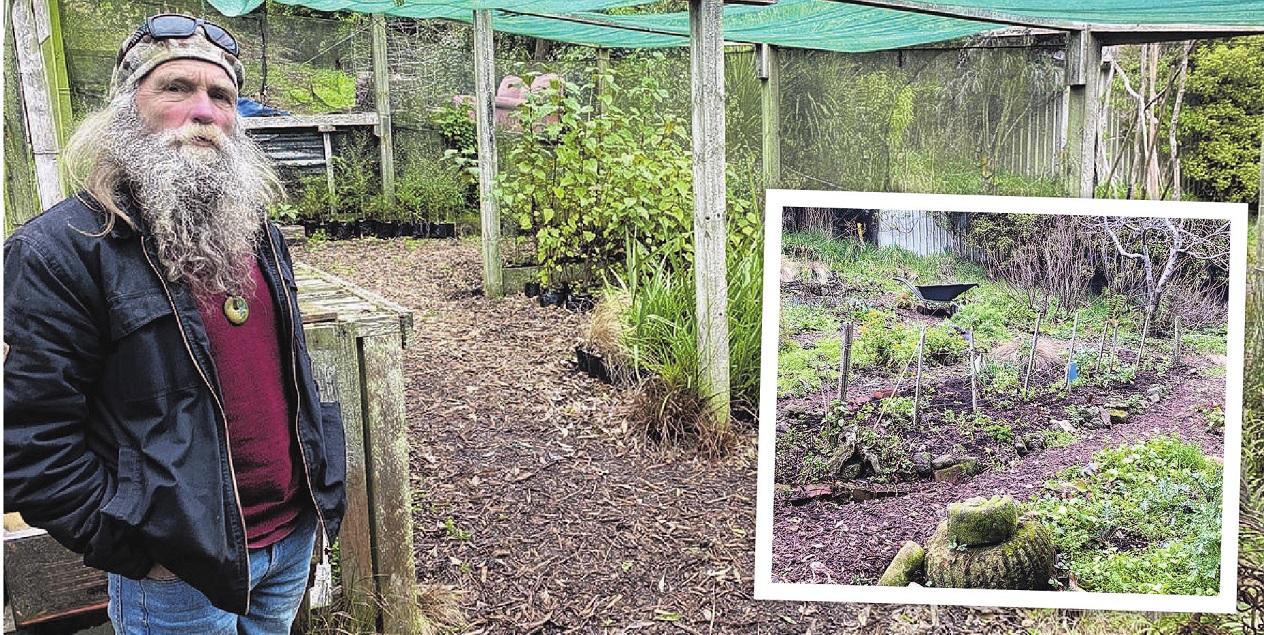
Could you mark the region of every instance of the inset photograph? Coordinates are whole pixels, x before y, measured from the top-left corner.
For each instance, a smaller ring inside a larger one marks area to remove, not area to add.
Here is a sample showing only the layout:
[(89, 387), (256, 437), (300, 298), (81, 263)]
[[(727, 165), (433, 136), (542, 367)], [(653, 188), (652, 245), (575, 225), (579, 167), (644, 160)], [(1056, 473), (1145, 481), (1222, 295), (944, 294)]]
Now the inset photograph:
[(1244, 206), (1121, 201), (805, 192), (780, 192), (769, 198), (769, 229), (765, 292), (765, 318), (756, 596), (762, 598), (1158, 610), (1233, 611), (1236, 551), (1246, 210)]

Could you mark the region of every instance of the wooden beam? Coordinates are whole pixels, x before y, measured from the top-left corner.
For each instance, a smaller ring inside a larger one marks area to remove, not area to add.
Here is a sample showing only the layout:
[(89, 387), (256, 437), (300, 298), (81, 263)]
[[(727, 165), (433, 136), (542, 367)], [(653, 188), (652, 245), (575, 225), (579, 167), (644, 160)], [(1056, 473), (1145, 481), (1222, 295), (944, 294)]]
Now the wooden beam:
[(729, 352), (727, 306), (726, 253), (727, 236), (725, 218), (726, 195), (725, 178), (724, 51), (721, 0), (689, 0), (691, 39), (691, 92), (694, 192), (694, 257), (696, 284), (697, 336), (701, 391), (708, 398), (710, 418), (718, 428), (727, 427), (729, 420)]
[(32, 0), (17, 0), (13, 2), (11, 16), (26, 118), (29, 131), (29, 139), (34, 155), (36, 183), (41, 209), (48, 209), (64, 198), (58, 162), (60, 150), (53, 100), (38, 32), (39, 28)]
[(247, 117), (242, 119), (243, 126), (247, 130), (297, 128), (318, 128), (322, 126), (340, 127), (361, 126), (375, 126), (379, 124), (378, 114), (374, 112), (362, 112), (358, 113), (310, 115), (298, 115), (267, 117)]
[(1065, 164), (1072, 195), (1083, 198), (1093, 198), (1095, 191), (1096, 181), (1095, 166), (1098, 123), (1101, 115), (1100, 98), (1102, 45), (1093, 32), (1088, 31), (1077, 31), (1068, 36), (1065, 77), (1069, 98)]
[(484, 279), (484, 292), (487, 297), (498, 298), (504, 295), (500, 242), (500, 210), (494, 194), (498, 158), (494, 133), (494, 100), (496, 88), (494, 58), (494, 35), (492, 27), (490, 10), (476, 10), (473, 17), (474, 27), (475, 103), (477, 144), (478, 144), (481, 233)]
[(759, 44), (756, 50), (758, 73), (761, 80), (762, 160), (765, 190), (779, 187), (781, 172), (781, 161), (780, 152), (781, 134), (779, 100), (780, 96), (780, 77), (778, 53), (774, 46), (767, 44)]
[(387, 50), (385, 19), (384, 14), (376, 13), (371, 16), (372, 30), (372, 57), (374, 76), (375, 109), (377, 113), (382, 190), (387, 206), (393, 206), (395, 201), (395, 175), (393, 157), (392, 120), (389, 87), (389, 70), (386, 56)]

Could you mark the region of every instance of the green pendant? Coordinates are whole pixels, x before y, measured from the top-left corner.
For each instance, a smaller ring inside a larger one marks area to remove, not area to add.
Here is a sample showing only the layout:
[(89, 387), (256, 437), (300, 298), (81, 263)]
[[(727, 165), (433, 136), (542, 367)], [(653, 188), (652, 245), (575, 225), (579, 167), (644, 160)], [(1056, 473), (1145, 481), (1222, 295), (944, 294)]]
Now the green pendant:
[(239, 326), (246, 322), (249, 316), (249, 307), (245, 298), (238, 296), (229, 296), (225, 301), (223, 308), (224, 313), (227, 319), (232, 325)]

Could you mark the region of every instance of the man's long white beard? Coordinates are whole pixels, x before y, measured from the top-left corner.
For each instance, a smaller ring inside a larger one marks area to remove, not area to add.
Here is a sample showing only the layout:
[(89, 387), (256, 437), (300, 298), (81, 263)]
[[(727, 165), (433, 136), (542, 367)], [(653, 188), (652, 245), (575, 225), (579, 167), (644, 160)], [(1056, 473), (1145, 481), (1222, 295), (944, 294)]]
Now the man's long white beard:
[[(189, 124), (178, 129), (147, 133), (134, 101), (121, 105), (103, 137), (105, 155), (123, 170), (157, 248), (158, 257), (169, 281), (186, 284), (198, 298), (218, 294), (247, 295), (253, 292), (252, 261), (264, 227), (265, 207), (273, 198), (275, 178), (263, 153), (238, 125), (233, 133), (225, 133), (210, 125)], [(208, 148), (191, 144), (194, 138), (212, 142)]]

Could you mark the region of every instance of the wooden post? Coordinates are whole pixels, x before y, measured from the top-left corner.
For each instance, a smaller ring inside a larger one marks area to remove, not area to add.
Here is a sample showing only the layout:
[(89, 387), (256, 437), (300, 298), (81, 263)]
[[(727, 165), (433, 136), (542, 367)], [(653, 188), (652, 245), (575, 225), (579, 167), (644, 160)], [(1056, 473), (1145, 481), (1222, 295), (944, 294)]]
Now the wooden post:
[(710, 419), (720, 428), (727, 427), (729, 419), (729, 352), (727, 306), (726, 252), (727, 235), (725, 217), (726, 194), (725, 183), (724, 52), (722, 28), (722, 0), (689, 0), (691, 39), (691, 91), (694, 191), (694, 239), (698, 344), (701, 393), (708, 398)]
[(853, 341), (853, 325), (849, 322), (842, 325), (841, 334), (841, 349), (840, 374), (838, 388), (838, 399), (840, 403), (845, 403), (849, 386), (849, 382), (851, 350)]
[(1099, 344), (1099, 354), (1098, 354), (1095, 366), (1095, 373), (1100, 371), (1102, 359), (1104, 355), (1106, 336), (1109, 325), (1109, 320), (1105, 320), (1103, 323), (1101, 336)]
[(1182, 343), (1181, 339), (1182, 335), (1181, 330), (1181, 319), (1179, 315), (1174, 318), (1173, 351), (1173, 355), (1172, 366), (1175, 367), (1181, 360), (1181, 351)]
[(322, 125), (317, 128), (322, 134), (327, 184), (327, 190), (329, 194), (329, 209), (332, 217), (334, 210), (334, 205), (336, 186), (334, 168), (332, 161), (333, 156), (331, 134), (335, 127), (327, 125)]
[(41, 15), (47, 17), (47, 5), (41, 4), (45, 11), (37, 11), (31, 0), (17, 0), (13, 3), (11, 16), (26, 119), (35, 165), (36, 183), (41, 209), (48, 209), (63, 198), (63, 189), (59, 167), (60, 144), (54, 104), (42, 43), (51, 33), (51, 28)]
[(376, 524), (373, 528), (375, 561), (380, 594), (391, 601), (383, 608), (382, 623), (384, 633), (420, 633), (423, 619), (415, 599), (418, 591), (414, 551), (408, 427), (404, 396), (403, 355), (399, 333), (362, 337), (360, 341), (361, 368), (373, 370), (364, 374), (364, 404), (370, 504)]
[(340, 403), (344, 424), (347, 463), (346, 480), (347, 507), (339, 540), (341, 583), (344, 595), (357, 632), (373, 631), (376, 627), (378, 600), (377, 582), (374, 575), (372, 530), (366, 464), (364, 417), (359, 357), (354, 328), (342, 322), (304, 326), (315, 380), (320, 388), (322, 401)]
[(494, 61), (494, 44), (490, 10), (475, 10), (473, 15), (474, 29), (475, 105), (478, 152), (482, 252), (485, 295), (492, 298), (503, 297), (504, 293), (500, 246), (501, 223), (499, 206), (494, 194), (498, 158), (494, 133), (494, 99), (496, 87)]
[(1120, 319), (1115, 319), (1114, 324), (1112, 342), (1112, 349), (1111, 364), (1110, 368), (1113, 369), (1118, 361), (1118, 334), (1120, 323)]
[(773, 189), (779, 187), (781, 172), (780, 148), (781, 134), (779, 101), (780, 95), (780, 79), (778, 52), (774, 46), (767, 44), (759, 44), (756, 50), (758, 75), (761, 81), (762, 160), (764, 184), (765, 189)]
[(1148, 336), (1148, 330), (1150, 325), (1151, 311), (1147, 309), (1144, 310), (1145, 315), (1144, 316), (1143, 327), (1141, 335), (1141, 339), (1137, 354), (1136, 363), (1138, 370), (1141, 368), (1145, 345), (1146, 345)]
[(1264, 127), (1262, 127), (1261, 134), (1260, 169), (1260, 186), (1258, 194), (1257, 219), (1257, 251), (1256, 268), (1264, 268)]
[(374, 74), (374, 85), (375, 107), (378, 117), (378, 124), (376, 128), (379, 138), (380, 165), (382, 186), (382, 193), (388, 206), (393, 206), (395, 202), (395, 176), (393, 158), (392, 121), (389, 86), (389, 75), (385, 21), (385, 15), (378, 13), (371, 15), (372, 31), (372, 58)]
[(1093, 198), (1096, 182), (1095, 168), (1097, 131), (1100, 114), (1099, 105), (1102, 45), (1098, 39), (1090, 30), (1072, 31), (1068, 38), (1065, 75), (1069, 96), (1069, 101), (1066, 149), (1066, 165), (1072, 195), (1084, 198)]
[(976, 354), (973, 342), (973, 335), (971, 331), (968, 341), (969, 369), (971, 386), (972, 406), (973, 414), (977, 423), (979, 414), (977, 381), (976, 376)]
[(915, 393), (912, 422), (915, 427), (920, 423), (920, 399), (922, 378), (924, 351), (924, 343), (927, 326), (923, 325), (919, 338), (917, 353), (917, 367), (915, 385)]
[(1069, 392), (1070, 382), (1070, 371), (1075, 359), (1075, 346), (1078, 330), (1079, 312), (1077, 311), (1075, 315), (1073, 326), (1073, 331), (1069, 346), (1068, 359), (1065, 375), (1065, 390)]
[[(609, 72), (610, 58), (610, 49), (603, 47), (597, 49), (596, 65), (598, 78), (596, 86), (596, 92), (598, 96), (607, 93), (607, 88), (605, 80), (605, 75)], [(598, 99), (597, 102), (597, 109), (598, 113), (604, 113), (606, 109), (604, 103)]]
[(1039, 330), (1043, 319), (1044, 311), (1038, 313), (1037, 320), (1033, 334), (1032, 345), (1023, 384), (1022, 389), (1025, 393), (1028, 388), (1030, 379), (1034, 366), (1039, 334)]

